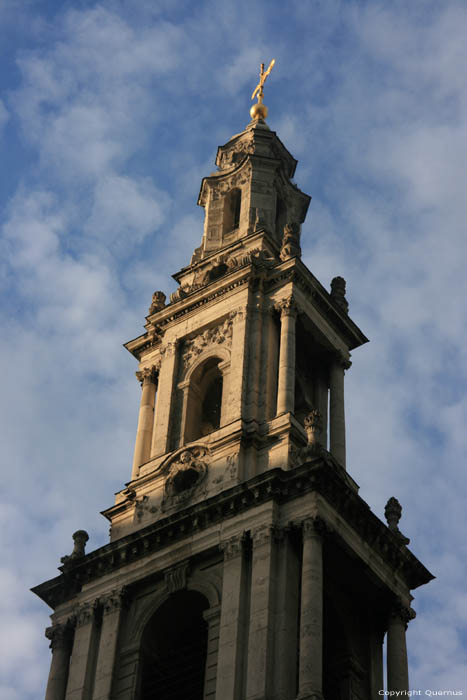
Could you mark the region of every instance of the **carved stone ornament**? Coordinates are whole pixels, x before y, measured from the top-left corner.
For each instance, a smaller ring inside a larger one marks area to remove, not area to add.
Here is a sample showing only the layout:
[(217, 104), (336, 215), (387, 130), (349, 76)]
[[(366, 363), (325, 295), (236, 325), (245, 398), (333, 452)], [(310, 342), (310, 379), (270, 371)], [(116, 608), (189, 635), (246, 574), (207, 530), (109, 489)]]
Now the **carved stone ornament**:
[(173, 593), (177, 591), (185, 589), (187, 585), (187, 580), (189, 568), (189, 562), (182, 562), (182, 563), (170, 568), (164, 572), (164, 577), (166, 586), (169, 593)]
[(121, 609), (127, 604), (127, 590), (125, 586), (121, 588), (112, 590), (109, 594), (99, 599), (103, 609), (103, 614), (106, 615), (111, 614)]
[(350, 368), (352, 364), (352, 363), (349, 359), (345, 353), (340, 350), (339, 350), (334, 353), (334, 361), (341, 367), (345, 370), (351, 369)]
[(151, 315), (161, 310), (165, 307), (166, 295), (161, 291), (155, 291), (152, 296), (152, 300), (151, 304), (149, 308), (148, 314)]
[(300, 236), (300, 225), (297, 223), (291, 223), (285, 225), (283, 232), (282, 247), (281, 246), (280, 256), (281, 260), (285, 261), (293, 257), (301, 257)]
[(275, 526), (271, 525), (262, 525), (254, 529), (251, 533), (252, 540), (255, 547), (262, 546), (268, 544), (271, 540), (278, 541), (281, 539), (283, 534), (281, 529)]
[(203, 446), (194, 446), (185, 449), (177, 455), (175, 459), (169, 464), (169, 474), (165, 483), (165, 490), (162, 504), (162, 508), (189, 500), (197, 488), (206, 477), (207, 469), (206, 456), (207, 458), (207, 449)]
[(321, 537), (325, 534), (327, 529), (326, 524), (322, 518), (318, 516), (314, 516), (304, 519), (302, 522), (302, 530), (304, 538), (313, 537)]
[(409, 606), (403, 605), (402, 601), (398, 600), (391, 609), (390, 613), (390, 617), (398, 620), (402, 621), (406, 629), (410, 621), (416, 617), (416, 613), (414, 609)]
[(322, 430), (323, 424), (321, 413), (316, 409), (312, 409), (309, 414), (305, 417), (304, 422), (304, 426), (307, 433), (308, 443), (311, 444), (320, 443), (321, 439)]
[(280, 312), (281, 316), (282, 317), (287, 315), (296, 316), (298, 312), (298, 308), (294, 297), (292, 295), (289, 297), (281, 300), (275, 304), (276, 310)]
[(399, 529), (398, 524), (400, 520), (402, 512), (402, 508), (399, 502), (395, 497), (390, 497), (386, 505), (384, 512), (388, 524), (388, 528), (405, 544), (410, 544), (410, 539), (404, 536), (402, 532)]
[(229, 316), (223, 323), (212, 328), (207, 329), (193, 338), (186, 340), (184, 345), (183, 360), (186, 368), (192, 363), (194, 359), (202, 353), (209, 345), (222, 344), (226, 347), (230, 347), (232, 338), (232, 317)]
[(159, 344), (162, 340), (164, 333), (162, 328), (156, 324), (150, 324), (146, 326), (147, 330), (148, 343), (152, 346)]
[(240, 171), (235, 173), (230, 176), (226, 175), (226, 177), (218, 181), (210, 183), (211, 187), (211, 196), (213, 202), (225, 196), (232, 188), (241, 188), (241, 186), (248, 183), (251, 175), (251, 164), (248, 163), (240, 169)]
[(224, 561), (228, 561), (242, 554), (245, 540), (245, 536), (243, 532), (241, 535), (236, 535), (220, 543), (219, 546), (220, 550), (224, 553)]
[(333, 278), (331, 282), (331, 297), (338, 306), (340, 306), (347, 314), (349, 307), (349, 305), (345, 296), (346, 290), (346, 282), (344, 278), (338, 276)]
[(178, 341), (172, 341), (174, 342), (170, 342), (166, 343), (162, 348), (161, 346), (160, 353), (162, 359), (166, 356), (171, 356), (176, 352), (177, 342)]
[(79, 605), (75, 608), (74, 613), (77, 628), (90, 623), (93, 619), (95, 614), (96, 606), (96, 602), (83, 603)]
[(56, 624), (46, 628), (45, 633), (46, 638), (50, 640), (50, 648), (53, 652), (58, 649), (71, 650), (72, 636), (73, 631), (71, 623), (68, 621), (64, 624)]
[(304, 427), (307, 434), (308, 444), (298, 450), (296, 454), (293, 457), (293, 461), (296, 466), (323, 454), (325, 450), (321, 442), (321, 439), (323, 423), (320, 412), (316, 409), (314, 409), (304, 418)]
[(155, 365), (150, 367), (146, 367), (141, 370), (136, 372), (135, 374), (139, 382), (143, 385), (146, 383), (157, 383), (157, 373)]
[(227, 150), (221, 152), (217, 160), (217, 164), (220, 170), (225, 170), (237, 164), (248, 154), (254, 153), (254, 146), (253, 142), (241, 142), (236, 144)]
[(63, 564), (70, 564), (73, 560), (78, 559), (85, 556), (85, 546), (88, 540), (89, 540), (89, 536), (87, 532), (83, 530), (77, 530), (73, 535), (74, 547), (71, 555), (66, 555), (60, 558)]

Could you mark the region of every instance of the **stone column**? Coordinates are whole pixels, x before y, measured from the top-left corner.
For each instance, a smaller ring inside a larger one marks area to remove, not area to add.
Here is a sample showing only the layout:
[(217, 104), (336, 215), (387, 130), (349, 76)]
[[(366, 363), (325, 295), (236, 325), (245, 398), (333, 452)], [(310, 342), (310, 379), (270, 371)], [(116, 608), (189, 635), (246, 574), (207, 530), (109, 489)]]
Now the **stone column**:
[(406, 638), (406, 630), (409, 620), (415, 616), (414, 611), (406, 607), (401, 604), (397, 604), (391, 612), (389, 619), (387, 635), (387, 687), (389, 691), (409, 691), (408, 666)]
[(151, 458), (163, 455), (169, 450), (169, 438), (170, 418), (172, 405), (174, 394), (177, 353), (177, 349), (176, 342), (171, 342), (161, 349), (162, 358), (161, 367), (159, 373), (159, 379), (155, 413), (155, 420), (151, 451)]
[(323, 697), (322, 693), (323, 669), (323, 568), (322, 535), (324, 525), (319, 518), (309, 518), (303, 521), (303, 549), (299, 646), (299, 686), (298, 699), (303, 700), (318, 700)]
[(154, 366), (135, 373), (142, 386), (142, 390), (134, 455), (132, 471), (132, 480), (139, 476), (139, 467), (150, 459), (154, 420), (154, 412), (157, 378), (156, 372)]
[(287, 299), (281, 301), (276, 307), (280, 310), (281, 318), (280, 349), (279, 358), (278, 386), (277, 407), (277, 415), (294, 411), (295, 403), (295, 332), (297, 309), (295, 302), (292, 296)]
[(95, 604), (87, 603), (82, 605), (77, 609), (76, 616), (76, 625), (67, 687), (66, 700), (89, 700), (92, 688), (93, 674), (95, 667), (95, 655), (96, 651), (95, 646), (96, 635), (95, 616)]
[(221, 543), (220, 547), (224, 554), (222, 589), (222, 600), (217, 674), (216, 697), (225, 700), (241, 700), (243, 685), (244, 668), (243, 663), (243, 650), (245, 645), (246, 589), (246, 566), (243, 548), (243, 535), (237, 535)]
[(330, 408), (329, 412), (330, 446), (330, 452), (345, 469), (346, 463), (345, 424), (344, 395), (344, 371), (350, 367), (350, 362), (341, 356), (339, 356), (334, 359), (330, 369)]
[(272, 526), (262, 525), (252, 532), (253, 543), (250, 604), (248, 648), (248, 662), (245, 700), (264, 700), (271, 697), (273, 682), (275, 606), (276, 570), (276, 553), (275, 530)]
[(206, 659), (204, 690), (204, 700), (210, 700), (216, 698), (216, 687), (217, 667), (219, 640), (220, 606), (215, 606), (204, 611), (203, 616), (208, 626), (207, 652)]
[(50, 642), (50, 647), (52, 651), (52, 658), (46, 691), (45, 700), (64, 700), (66, 692), (69, 670), (70, 658), (72, 643), (72, 627), (67, 623), (65, 624), (58, 624), (47, 628), (45, 633)]
[(122, 610), (125, 604), (125, 590), (122, 589), (113, 591), (101, 600), (103, 611), (102, 626), (97, 655), (97, 659), (96, 674), (93, 694), (92, 696), (93, 700), (110, 700), (111, 696), (112, 684), (115, 672), (118, 635)]

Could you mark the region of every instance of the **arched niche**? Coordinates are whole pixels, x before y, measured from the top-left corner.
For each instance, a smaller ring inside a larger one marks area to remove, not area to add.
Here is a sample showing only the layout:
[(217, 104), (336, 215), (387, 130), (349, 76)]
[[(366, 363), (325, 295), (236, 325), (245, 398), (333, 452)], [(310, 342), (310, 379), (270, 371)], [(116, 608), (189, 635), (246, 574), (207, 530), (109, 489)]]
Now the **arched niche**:
[(237, 229), (238, 229), (240, 221), (241, 201), (241, 190), (238, 188), (233, 188), (225, 194), (224, 198), (223, 217), (223, 235), (225, 235)]
[(209, 600), (199, 592), (194, 590), (179, 590), (169, 596), (157, 609), (146, 623), (141, 639), (138, 690), (137, 700), (203, 700), (208, 639), (208, 627), (204, 613), (209, 609)]
[(230, 365), (230, 355), (227, 360), (222, 352), (201, 357), (197, 364), (191, 369), (181, 387), (184, 392), (184, 401), (182, 433), (183, 438), (182, 445), (202, 438), (219, 429), (225, 420), (225, 403), (227, 392), (226, 380), (227, 370)]

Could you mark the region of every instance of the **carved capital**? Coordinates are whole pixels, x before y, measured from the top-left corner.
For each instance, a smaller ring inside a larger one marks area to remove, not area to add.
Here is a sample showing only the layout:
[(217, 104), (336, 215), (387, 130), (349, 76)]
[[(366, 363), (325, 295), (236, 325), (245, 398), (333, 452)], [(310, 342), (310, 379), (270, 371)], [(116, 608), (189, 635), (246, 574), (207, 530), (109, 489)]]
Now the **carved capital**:
[(336, 351), (334, 354), (334, 360), (335, 364), (345, 370), (351, 369), (350, 368), (352, 363), (351, 362), (348, 356), (344, 352), (340, 351)]
[(185, 589), (187, 585), (187, 580), (189, 568), (189, 562), (186, 561), (168, 569), (164, 573), (165, 582), (168, 592), (171, 593)]
[(96, 606), (96, 601), (93, 602), (85, 603), (79, 605), (75, 608), (74, 613), (75, 623), (77, 628), (91, 623), (94, 618), (95, 614)]
[(153, 383), (154, 385), (157, 381), (157, 374), (155, 366), (146, 367), (141, 370), (136, 372), (135, 374), (139, 382), (143, 385)]
[(390, 620), (395, 620), (403, 623), (406, 629), (410, 621), (416, 617), (416, 613), (414, 609), (409, 606), (405, 606), (401, 600), (397, 600), (393, 606), (390, 612)]
[(296, 317), (298, 311), (298, 307), (296, 303), (295, 299), (292, 294), (290, 297), (283, 299), (276, 303), (275, 308), (280, 313), (281, 317), (288, 316)]
[(165, 344), (159, 351), (162, 358), (167, 357), (173, 356), (175, 354), (177, 345), (177, 341), (173, 341)]
[(220, 550), (224, 552), (224, 561), (228, 561), (232, 559), (241, 555), (243, 551), (245, 536), (243, 532), (241, 535), (236, 535), (220, 543), (219, 546)]
[(303, 538), (305, 539), (313, 537), (322, 537), (325, 533), (327, 529), (324, 521), (321, 517), (317, 516), (313, 516), (305, 519), (302, 522), (302, 528)]
[(262, 546), (267, 544), (273, 541), (279, 541), (283, 535), (282, 530), (272, 525), (262, 525), (251, 531), (251, 535), (254, 547)]
[(111, 614), (123, 608), (127, 605), (127, 601), (128, 599), (126, 586), (121, 588), (112, 590), (109, 594), (105, 596), (100, 599), (100, 603), (102, 604), (103, 614), (106, 615)]
[(53, 652), (58, 649), (71, 650), (73, 631), (72, 626), (68, 620), (65, 624), (56, 624), (46, 628), (45, 633), (46, 638), (50, 640), (50, 648)]

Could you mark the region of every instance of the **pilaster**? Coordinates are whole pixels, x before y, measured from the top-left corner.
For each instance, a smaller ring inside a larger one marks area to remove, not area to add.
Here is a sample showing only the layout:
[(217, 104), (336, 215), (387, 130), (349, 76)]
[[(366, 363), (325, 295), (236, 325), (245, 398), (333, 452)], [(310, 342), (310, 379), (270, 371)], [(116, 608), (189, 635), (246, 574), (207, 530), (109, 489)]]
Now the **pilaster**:
[(111, 696), (113, 679), (115, 671), (118, 637), (122, 610), (124, 609), (126, 601), (125, 589), (116, 589), (100, 600), (103, 610), (102, 626), (97, 655), (96, 677), (94, 687), (94, 691), (92, 696), (93, 700), (110, 700)]
[(217, 673), (216, 697), (225, 700), (241, 700), (242, 695), (244, 671), (243, 652), (246, 640), (245, 635), (246, 602), (247, 597), (246, 564), (244, 550), (244, 535), (240, 534), (220, 543), (220, 548), (224, 554), (222, 589), (222, 602)]
[(151, 452), (151, 457), (156, 457), (165, 454), (169, 448), (169, 438), (170, 418), (174, 389), (177, 359), (177, 341), (166, 344), (161, 350), (162, 359), (159, 375), (159, 384), (158, 388), (155, 412), (155, 420)]
[(275, 628), (274, 681), (272, 695), (272, 700), (289, 700), (295, 697), (297, 688), (296, 689), (298, 645), (298, 623), (300, 580), (300, 566), (299, 553), (293, 539), (294, 532), (289, 528), (284, 528), (278, 543), (278, 572), (276, 624)]
[(271, 696), (273, 683), (275, 607), (276, 591), (276, 569), (277, 565), (276, 548), (277, 530), (271, 525), (262, 525), (251, 532), (253, 544), (252, 561), (249, 636), (248, 641), (248, 662), (246, 692), (246, 700), (266, 700)]
[(231, 372), (229, 392), (229, 401), (228, 410), (225, 423), (228, 423), (241, 418), (244, 412), (246, 376), (245, 378), (248, 339), (247, 336), (247, 306), (237, 310), (233, 319), (232, 338), (231, 361)]
[(304, 519), (302, 524), (303, 540), (300, 629), (299, 640), (299, 681), (298, 696), (299, 700), (319, 700), (323, 698), (323, 556), (322, 536), (324, 529), (324, 525), (321, 519), (316, 517)]
[(75, 613), (76, 625), (70, 665), (66, 696), (66, 700), (90, 700), (93, 687), (94, 675), (96, 660), (96, 643), (98, 639), (98, 631), (96, 621), (96, 603), (86, 603), (79, 606)]
[(208, 635), (205, 673), (204, 692), (204, 700), (215, 700), (216, 696), (216, 686), (218, 658), (219, 640), (220, 614), (221, 614), (220, 606), (215, 606), (208, 609), (202, 614), (208, 626)]

